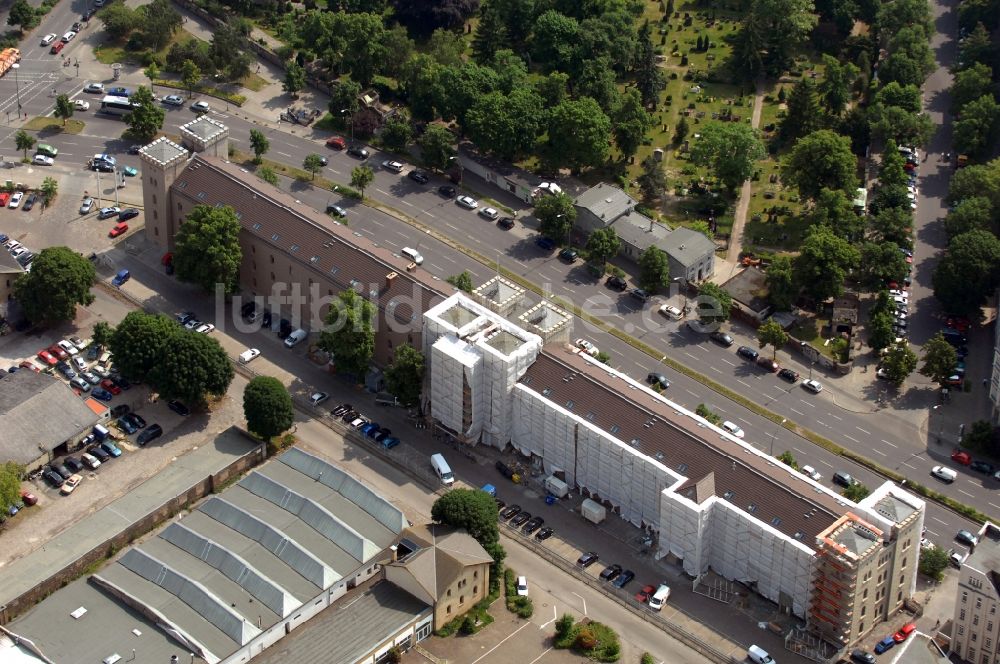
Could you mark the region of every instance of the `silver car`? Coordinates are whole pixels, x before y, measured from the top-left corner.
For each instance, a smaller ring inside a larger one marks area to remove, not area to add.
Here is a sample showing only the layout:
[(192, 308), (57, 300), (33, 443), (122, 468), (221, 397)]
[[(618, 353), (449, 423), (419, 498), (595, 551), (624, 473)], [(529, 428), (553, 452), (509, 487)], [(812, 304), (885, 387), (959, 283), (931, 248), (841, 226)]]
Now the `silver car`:
[(462, 207), (471, 210), (478, 208), (478, 202), (471, 197), (466, 195), (462, 195), (455, 199), (457, 204)]
[(90, 197), (85, 197), (82, 202), (79, 211), (80, 214), (88, 214), (92, 212), (94, 205), (94, 199)]

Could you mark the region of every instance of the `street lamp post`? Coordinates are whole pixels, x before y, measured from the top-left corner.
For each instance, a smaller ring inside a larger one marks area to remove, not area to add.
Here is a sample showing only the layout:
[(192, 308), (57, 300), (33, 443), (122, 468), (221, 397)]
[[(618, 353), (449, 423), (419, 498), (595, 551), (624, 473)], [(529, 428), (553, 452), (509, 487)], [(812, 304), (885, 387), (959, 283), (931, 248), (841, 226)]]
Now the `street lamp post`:
[(677, 277), (672, 279), (672, 282), (680, 285), (678, 287), (682, 289), (681, 293), (683, 298), (683, 305), (682, 312), (686, 315), (688, 308), (688, 302), (686, 294), (687, 284), (686, 278), (682, 277)]
[(353, 113), (350, 109), (341, 109), (340, 113), (342, 114), (346, 113), (349, 115), (351, 144), (353, 147), (354, 139), (354, 132)]
[(776, 435), (776, 430), (778, 426), (783, 426), (788, 420), (783, 418), (780, 423), (773, 429), (772, 428), (771, 436), (769, 452), (769, 456), (773, 456), (773, 446)]
[(11, 66), (15, 74), (16, 96), (17, 102), (18, 116), (20, 117), (22, 110), (22, 106), (20, 101), (19, 90), (19, 86), (18, 71), (20, 67), (19, 63), (15, 63)]

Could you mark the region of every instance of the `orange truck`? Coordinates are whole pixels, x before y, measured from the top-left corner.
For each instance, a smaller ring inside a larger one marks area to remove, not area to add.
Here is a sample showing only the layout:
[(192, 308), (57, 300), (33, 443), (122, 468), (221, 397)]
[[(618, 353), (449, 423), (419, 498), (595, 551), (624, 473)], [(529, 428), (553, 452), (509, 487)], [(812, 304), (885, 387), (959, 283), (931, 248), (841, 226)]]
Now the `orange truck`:
[(20, 49), (15, 48), (8, 48), (0, 52), (0, 78), (11, 69), (12, 65), (20, 61), (21, 57)]

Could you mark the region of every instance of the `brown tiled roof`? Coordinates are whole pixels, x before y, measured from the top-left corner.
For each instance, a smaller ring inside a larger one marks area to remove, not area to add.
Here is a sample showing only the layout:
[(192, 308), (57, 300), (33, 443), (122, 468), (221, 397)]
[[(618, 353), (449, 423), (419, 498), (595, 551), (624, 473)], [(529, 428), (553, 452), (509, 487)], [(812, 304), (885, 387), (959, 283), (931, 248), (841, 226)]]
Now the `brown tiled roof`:
[[(185, 198), (196, 204), (232, 206), (239, 215), (244, 232), (258, 236), (266, 243), (295, 258), (324, 278), (335, 282), (345, 289), (352, 287), (352, 279), (364, 285), (366, 291), (372, 284), (380, 287), (378, 306), (401, 322), (412, 320), (419, 330), (421, 312), (414, 312), (405, 300), (387, 310), (394, 297), (411, 296), (413, 283), (419, 287), (424, 312), (442, 297), (452, 295), (454, 289), (445, 282), (436, 280), (422, 267), (407, 273), (409, 261), (398, 257), (345, 226), (337, 224), (329, 217), (274, 187), (249, 175), (239, 166), (209, 155), (196, 155), (171, 186), (171, 195)], [(398, 273), (389, 288), (384, 288), (387, 273)]]
[(576, 354), (551, 344), (539, 355), (520, 382), (552, 403), (570, 410), (626, 444), (639, 441), (632, 446), (688, 479), (677, 491), (696, 501), (698, 482), (711, 474), (714, 478), (714, 493), (757, 519), (792, 537), (798, 536), (808, 546), (813, 546), (815, 537), (849, 509), (848, 505), (817, 489), (798, 474), (790, 474), (784, 465), (749, 452), (742, 446), (697, 424), (695, 419), (681, 414), (642, 390), (636, 389), (607, 371), (596, 370)]

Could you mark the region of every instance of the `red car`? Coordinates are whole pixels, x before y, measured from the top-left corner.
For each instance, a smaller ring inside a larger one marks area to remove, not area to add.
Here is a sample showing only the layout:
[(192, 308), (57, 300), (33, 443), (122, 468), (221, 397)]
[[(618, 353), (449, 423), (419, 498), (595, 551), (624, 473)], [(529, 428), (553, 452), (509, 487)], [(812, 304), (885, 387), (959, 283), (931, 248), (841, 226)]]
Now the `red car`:
[(0, 207), (7, 207), (10, 199), (11, 194), (7, 192), (0, 192)]
[(636, 593), (634, 597), (638, 602), (642, 603), (646, 603), (649, 599), (656, 591), (656, 587), (652, 585), (645, 585), (641, 590)]
[(959, 332), (966, 333), (970, 326), (970, 321), (964, 317), (948, 317), (946, 320), (946, 326), (958, 330)]
[(41, 350), (37, 355), (38, 358), (45, 363), (50, 366), (54, 366), (58, 363), (58, 359), (54, 356), (47, 350)]
[(915, 623), (908, 623), (893, 635), (893, 639), (896, 643), (900, 643), (906, 640), (910, 634), (915, 631)]
[(67, 352), (56, 344), (55, 344), (47, 348), (48, 352), (52, 354), (60, 360), (66, 360), (70, 358)]
[(109, 232), (109, 238), (115, 238), (120, 236), (127, 232), (129, 228), (128, 224), (125, 222), (118, 222)]
[(23, 360), (19, 365), (20, 368), (34, 371), (35, 372), (40, 372), (39, 368), (32, 362), (27, 360)]
[(969, 466), (972, 462), (972, 458), (970, 454), (961, 450), (957, 450), (951, 454), (951, 459), (960, 464), (965, 466)]
[(346, 142), (342, 137), (338, 136), (334, 136), (329, 138), (326, 142), (327, 146), (335, 149), (342, 150), (346, 148)]
[(21, 490), (20, 494), (22, 502), (27, 506), (32, 506), (36, 504), (38, 500), (36, 496), (30, 492), (26, 490)]
[(106, 378), (100, 382), (100, 386), (104, 389), (110, 392), (114, 395), (120, 394), (122, 390), (115, 382), (110, 379)]

